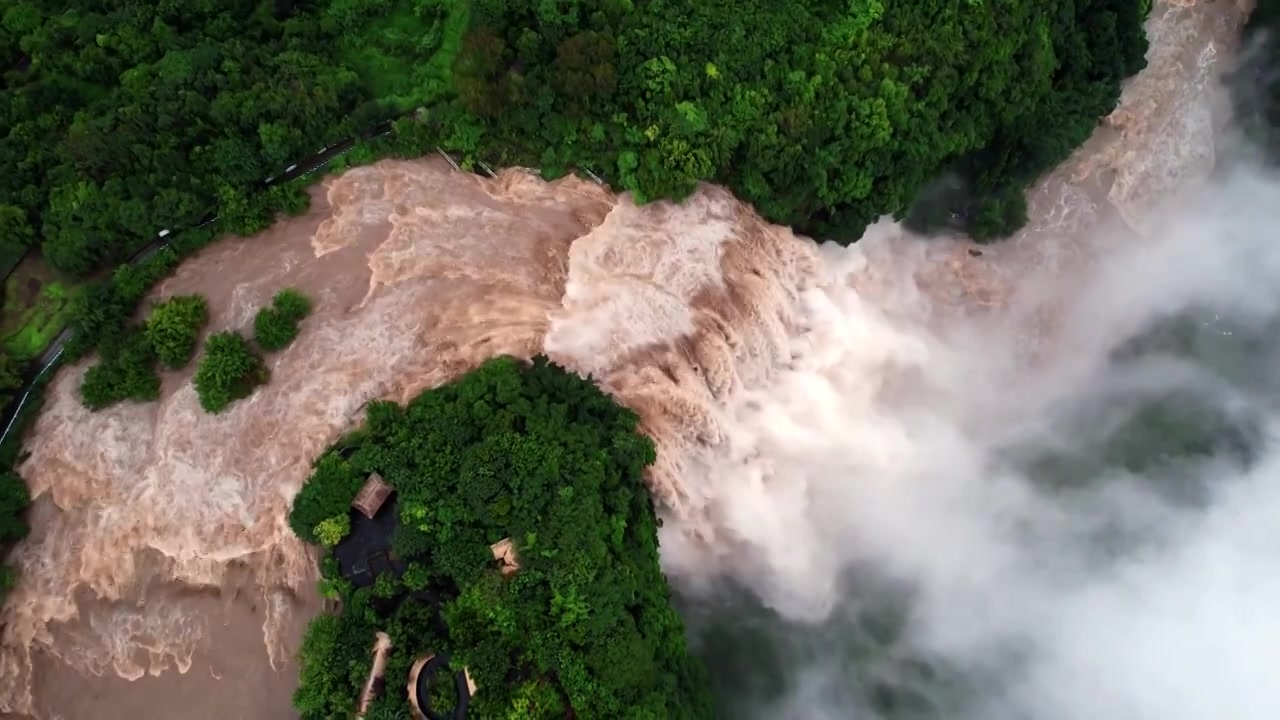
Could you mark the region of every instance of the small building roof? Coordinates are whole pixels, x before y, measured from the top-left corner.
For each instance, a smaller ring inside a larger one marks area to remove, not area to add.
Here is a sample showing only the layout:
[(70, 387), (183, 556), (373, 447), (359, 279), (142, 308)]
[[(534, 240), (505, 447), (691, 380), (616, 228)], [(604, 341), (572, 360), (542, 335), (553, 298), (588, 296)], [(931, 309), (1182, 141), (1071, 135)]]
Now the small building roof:
[(371, 474), (350, 505), (370, 519), (373, 519), (386, 501), (394, 491), (393, 487), (385, 482), (377, 472)]
[(490, 546), (491, 552), (494, 558), (499, 564), (500, 572), (505, 576), (512, 575), (520, 569), (519, 558), (514, 544), (512, 538), (508, 537), (501, 540), (495, 543)]

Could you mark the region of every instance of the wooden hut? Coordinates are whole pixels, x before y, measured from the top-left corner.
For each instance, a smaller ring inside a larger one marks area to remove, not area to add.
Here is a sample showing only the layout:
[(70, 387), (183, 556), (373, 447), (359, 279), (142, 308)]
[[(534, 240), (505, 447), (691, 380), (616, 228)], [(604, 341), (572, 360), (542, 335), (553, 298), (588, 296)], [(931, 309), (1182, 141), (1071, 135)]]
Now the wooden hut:
[(512, 539), (509, 537), (492, 544), (490, 547), (492, 555), (499, 565), (500, 572), (505, 576), (511, 575), (518, 571), (520, 567), (517, 552)]
[(351, 503), (352, 507), (359, 511), (369, 519), (373, 519), (386, 501), (394, 491), (393, 487), (386, 483), (378, 473), (372, 473)]

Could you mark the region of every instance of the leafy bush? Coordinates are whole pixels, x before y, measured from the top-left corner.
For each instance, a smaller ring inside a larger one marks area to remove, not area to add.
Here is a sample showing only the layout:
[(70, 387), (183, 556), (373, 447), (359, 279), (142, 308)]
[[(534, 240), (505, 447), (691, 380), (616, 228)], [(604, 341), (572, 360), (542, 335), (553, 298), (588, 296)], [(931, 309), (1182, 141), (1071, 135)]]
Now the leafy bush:
[(322, 546), (332, 548), (342, 541), (351, 532), (351, 521), (349, 513), (345, 512), (322, 521), (315, 526), (314, 535)]
[(372, 663), (370, 650), (373, 639), (373, 629), (361, 621), (357, 613), (350, 613), (340, 618), (332, 615), (322, 615), (312, 621), (306, 631), (299, 653), (302, 659), (300, 671), (300, 686), (294, 697), (294, 704), (304, 718), (334, 718), (354, 716), (359, 692), (352, 692), (353, 682), (357, 688)]
[[(376, 469), (398, 490), (400, 521), (395, 540), (398, 555), (410, 565), (401, 581), (406, 589), (425, 588), (443, 598), (442, 632), (432, 630), (430, 603), (402, 601), (392, 615), (394, 649), (388, 665), (388, 687), (394, 687), (413, 660), (431, 650), (450, 653), (454, 670), (466, 666), (482, 692), (473, 698), (468, 713), (476, 717), (564, 718), (566, 698), (579, 718), (708, 718), (711, 713), (704, 669), (687, 653), (681, 621), (670, 605), (670, 590), (659, 566), (655, 515), (641, 472), (655, 458), (652, 443), (636, 432), (637, 416), (613, 403), (589, 383), (538, 357), (530, 366), (505, 357), (493, 360), (456, 382), (422, 394), (403, 409), (390, 403), (371, 403), (358, 463)], [(290, 522), (294, 528), (349, 500), (358, 487), (333, 454), (326, 454), (295, 502)], [(303, 719), (327, 717), (340, 708), (314, 701), (341, 680), (305, 674), (336, 663), (304, 652)], [(522, 569), (510, 578), (499, 573), (488, 546), (508, 536), (514, 540)], [(354, 603), (345, 604), (337, 625), (378, 621)], [(370, 595), (383, 597), (400, 589), (376, 586)], [(359, 677), (345, 687), (348, 695), (357, 694)]]
[[(9, 470), (0, 474), (0, 559), (5, 556), (9, 547), (26, 536), (29, 529), (24, 518), (25, 512), (30, 503), (30, 497), (28, 489), (21, 477)], [(16, 572), (9, 566), (0, 564), (0, 603), (17, 580)]]
[(100, 361), (86, 371), (80, 390), (82, 403), (92, 410), (99, 410), (121, 401), (128, 400), (143, 402), (158, 399), (161, 383), (156, 371), (157, 359), (172, 368), (181, 367), (191, 360), (199, 333), (208, 320), (207, 304), (202, 297), (193, 295), (172, 298), (157, 305), (142, 326), (121, 326), (100, 339)]
[(99, 410), (124, 400), (143, 402), (158, 399), (160, 390), (160, 379), (155, 370), (156, 354), (143, 329), (135, 327), (127, 330), (120, 340), (104, 348), (102, 359), (86, 371), (79, 390), (83, 404), (91, 410)]
[(30, 502), (30, 497), (28, 489), (21, 477), (12, 472), (0, 473), (0, 548), (24, 538), (29, 530), (22, 516)]
[(327, 452), (317, 461), (312, 473), (293, 501), (289, 517), (289, 525), (296, 535), (305, 541), (313, 543), (320, 543), (315, 530), (325, 520), (347, 513), (353, 500), (366, 480), (365, 476), (360, 473), (348, 462), (335, 452)]
[(260, 309), (255, 317), (254, 325), (256, 343), (266, 351), (277, 351), (284, 348), (294, 340), (298, 334), (300, 321), (310, 313), (311, 307), (310, 300), (299, 291), (290, 288), (278, 292), (273, 299), (272, 307)]
[(418, 563), (411, 563), (407, 568), (401, 579), (405, 587), (411, 591), (420, 591), (426, 589), (430, 581), (430, 577), (427, 569)]
[(268, 379), (269, 373), (261, 358), (254, 353), (245, 339), (236, 332), (224, 331), (210, 336), (205, 343), (205, 351), (195, 375), (194, 382), (202, 408), (211, 413), (220, 412), (233, 402), (248, 396), (258, 386)]
[(169, 367), (175, 369), (185, 366), (193, 357), (199, 334), (209, 319), (207, 303), (203, 297), (198, 295), (190, 295), (170, 298), (154, 307), (145, 323), (145, 334), (160, 361)]
[(16, 390), (20, 389), (23, 385), (22, 368), (14, 357), (0, 348), (0, 406), (6, 406), (14, 399)]
[(390, 599), (396, 597), (401, 591), (402, 585), (394, 575), (389, 573), (383, 573), (378, 576), (373, 587), (373, 596), (382, 599)]
[[(833, 3), (822, 0), (687, 0), (602, 4), (588, 0), (561, 0), (551, 12), (546, 3), (474, 0), (471, 27), (463, 39), (454, 72), (459, 104), (471, 117), (462, 122), (480, 126), (472, 145), (557, 173), (575, 165), (594, 169), (642, 200), (684, 196), (702, 179), (724, 183), (769, 219), (841, 241), (855, 241), (869, 222), (882, 215), (906, 213), (924, 186), (951, 171), (964, 178), (975, 202), (1023, 189), (1040, 174), (1068, 156), (1116, 104), (1122, 80), (1144, 66), (1147, 43), (1143, 22), (1150, 4), (1128, 0), (1009, 0), (980, 3)], [(1009, 232), (1008, 225), (985, 225), (986, 232)], [(964, 205), (955, 211), (974, 218)]]

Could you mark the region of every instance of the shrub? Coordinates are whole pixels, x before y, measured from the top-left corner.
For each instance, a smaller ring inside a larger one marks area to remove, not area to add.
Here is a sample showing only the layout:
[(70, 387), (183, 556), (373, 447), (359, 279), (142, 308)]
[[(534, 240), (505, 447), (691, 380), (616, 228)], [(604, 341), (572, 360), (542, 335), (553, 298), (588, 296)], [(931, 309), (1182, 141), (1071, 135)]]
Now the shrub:
[[(20, 476), (12, 472), (2, 472), (0, 476), (0, 558), (4, 557), (9, 546), (25, 537), (30, 529), (24, 519), (26, 510), (30, 503), (29, 490)], [(0, 563), (0, 603), (17, 581), (17, 572), (11, 567)]]
[(311, 301), (302, 293), (294, 289), (285, 289), (276, 294), (273, 300), (272, 307), (260, 309), (255, 317), (254, 326), (256, 343), (266, 351), (278, 351), (292, 342), (299, 335), (299, 322), (311, 312)]
[(350, 514), (345, 512), (322, 521), (315, 527), (314, 535), (321, 545), (331, 548), (337, 545), (350, 533), (351, 527)]
[(382, 573), (376, 579), (373, 589), (373, 596), (377, 598), (386, 599), (394, 598), (401, 591), (402, 585), (398, 579), (391, 573)]
[(199, 334), (208, 321), (209, 317), (207, 303), (199, 294), (172, 298), (157, 305), (152, 311), (145, 324), (145, 334), (160, 361), (169, 367), (175, 369), (185, 366), (193, 357)]
[(354, 612), (340, 618), (330, 615), (322, 615), (311, 622), (306, 631), (299, 653), (301, 659), (299, 686), (293, 697), (293, 701), (303, 718), (327, 718), (350, 717), (354, 716), (357, 693), (351, 691), (353, 681), (359, 684), (361, 671), (367, 672), (372, 662), (369, 647), (372, 640), (372, 632), (362, 633), (366, 626), (359, 620), (359, 614)]
[(4, 600), (8, 593), (16, 585), (17, 579), (17, 573), (15, 569), (8, 565), (0, 564), (0, 601)]
[(326, 520), (345, 513), (366, 479), (337, 453), (328, 452), (317, 461), (312, 473), (293, 501), (289, 517), (290, 527), (299, 538), (312, 543), (320, 542), (316, 532), (317, 527)]
[(27, 535), (28, 527), (23, 518), (26, 509), (30, 503), (29, 490), (21, 477), (12, 472), (0, 473), (0, 548), (22, 539)]
[(411, 563), (401, 578), (405, 587), (411, 591), (420, 591), (425, 589), (429, 584), (430, 578), (427, 570), (420, 563)]
[(160, 379), (155, 370), (156, 356), (154, 349), (141, 328), (135, 327), (128, 329), (121, 339), (105, 348), (102, 359), (86, 371), (80, 387), (81, 400), (86, 407), (96, 411), (125, 400), (143, 402), (158, 399), (160, 390)]
[(211, 413), (220, 412), (233, 402), (248, 396), (258, 386), (268, 379), (269, 373), (261, 358), (254, 353), (245, 339), (236, 332), (225, 331), (210, 336), (206, 342), (204, 354), (195, 375), (194, 382), (202, 408)]

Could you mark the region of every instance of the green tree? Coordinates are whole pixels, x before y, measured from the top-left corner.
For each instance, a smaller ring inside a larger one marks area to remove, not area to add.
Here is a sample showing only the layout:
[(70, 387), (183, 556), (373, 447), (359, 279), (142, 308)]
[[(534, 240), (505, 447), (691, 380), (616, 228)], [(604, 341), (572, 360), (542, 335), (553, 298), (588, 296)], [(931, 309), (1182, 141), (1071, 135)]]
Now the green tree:
[(297, 536), (308, 542), (317, 543), (321, 542), (315, 531), (322, 522), (339, 515), (345, 514), (365, 481), (365, 476), (357, 471), (349, 462), (336, 453), (328, 452), (320, 457), (307, 481), (294, 499), (290, 510), (289, 525)]
[(884, 214), (903, 215), (927, 185), (949, 172), (966, 178), (971, 203), (984, 204), (992, 197), (1009, 212), (973, 212), (963, 204), (952, 210), (983, 223), (982, 232), (1007, 234), (1018, 215), (1008, 198), (1069, 154), (1115, 104), (1122, 80), (1142, 67), (1146, 46), (1143, 22), (1150, 4), (1103, 0), (1039, 3), (1018, 0), (940, 5), (928, 2), (835, 4), (810, 0), (788, 3), (718, 0), (647, 3), (609, 3), (476, 0), (455, 70), (461, 107), (482, 120), (486, 143), (514, 158), (553, 169), (566, 167), (617, 168), (614, 184), (645, 200), (686, 195), (703, 179), (726, 184), (770, 219), (841, 241), (857, 240), (867, 223)]
[(10, 471), (0, 474), (0, 547), (4, 547), (25, 537), (29, 529), (23, 518), (26, 509), (30, 503), (30, 496), (26, 485), (20, 476)]
[(206, 341), (204, 353), (194, 378), (194, 383), (202, 408), (211, 413), (221, 412), (233, 402), (248, 396), (259, 385), (267, 381), (269, 373), (261, 358), (254, 353), (245, 339), (236, 332), (225, 331), (209, 336)]
[(293, 697), (294, 705), (304, 719), (324, 719), (354, 716), (358, 693), (352, 692), (350, 684), (361, 668), (367, 670), (371, 662), (367, 646), (373, 633), (364, 637), (361, 645), (353, 642), (353, 628), (363, 625), (354, 612), (350, 618), (323, 615), (310, 622), (299, 651), (301, 669), (298, 688)]
[(35, 233), (28, 220), (26, 212), (22, 208), (8, 204), (0, 204), (0, 252), (7, 255), (22, 252), (33, 245), (35, 241)]
[(6, 406), (14, 399), (14, 391), (23, 386), (22, 369), (16, 360), (7, 352), (0, 350), (0, 405)]
[(255, 339), (259, 346), (268, 351), (277, 351), (284, 348), (294, 340), (298, 334), (300, 321), (310, 313), (311, 305), (309, 298), (296, 289), (288, 288), (277, 293), (270, 308), (261, 308), (256, 315), (254, 323)]
[(199, 334), (209, 319), (207, 303), (199, 294), (171, 298), (155, 306), (145, 323), (145, 336), (154, 349), (159, 360), (167, 366), (175, 369), (185, 366), (194, 355)]
[(143, 329), (136, 327), (128, 329), (120, 340), (105, 347), (101, 360), (86, 371), (80, 387), (81, 398), (84, 405), (92, 410), (99, 410), (124, 400), (143, 402), (156, 400), (159, 396), (161, 383), (155, 369), (156, 354)]
[(345, 512), (322, 521), (316, 525), (313, 534), (320, 544), (330, 548), (334, 547), (351, 532), (350, 514)]

